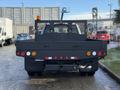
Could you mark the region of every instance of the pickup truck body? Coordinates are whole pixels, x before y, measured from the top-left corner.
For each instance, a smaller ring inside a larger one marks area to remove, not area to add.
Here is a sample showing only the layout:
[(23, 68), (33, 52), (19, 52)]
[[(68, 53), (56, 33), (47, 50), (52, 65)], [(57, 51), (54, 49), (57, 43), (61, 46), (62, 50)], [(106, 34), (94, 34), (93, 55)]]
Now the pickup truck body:
[[(46, 67), (49, 70), (62, 70), (79, 69), (80, 72), (87, 72), (91, 74), (94, 74), (96, 70), (97, 72), (98, 66), (98, 60), (105, 57), (107, 54), (107, 45), (104, 41), (87, 39), (86, 36), (86, 32), (83, 34), (79, 31), (77, 24), (73, 24), (76, 22), (84, 23), (78, 25), (84, 27), (83, 31), (84, 30), (86, 29), (86, 21), (62, 21), (64, 22), (58, 21), (38, 21), (36, 20), (35, 26), (37, 31), (36, 32), (35, 38), (36, 39), (32, 40), (16, 41), (16, 54), (17, 56), (21, 56), (25, 58), (25, 68), (29, 75), (33, 74), (34, 73), (40, 73), (44, 71)], [(39, 32), (37, 29), (37, 23), (41, 23), (39, 22), (47, 22), (45, 23), (51, 22), (47, 25), (46, 25), (44, 30), (42, 30), (44, 31), (39, 33)], [(60, 33), (60, 30), (58, 34), (58, 29), (62, 30), (61, 29), (61, 27), (64, 32)], [(69, 34), (66, 30), (71, 30)], [(72, 30), (78, 30), (77, 32), (73, 31)], [(54, 30), (54, 32), (52, 31), (50, 30)]]

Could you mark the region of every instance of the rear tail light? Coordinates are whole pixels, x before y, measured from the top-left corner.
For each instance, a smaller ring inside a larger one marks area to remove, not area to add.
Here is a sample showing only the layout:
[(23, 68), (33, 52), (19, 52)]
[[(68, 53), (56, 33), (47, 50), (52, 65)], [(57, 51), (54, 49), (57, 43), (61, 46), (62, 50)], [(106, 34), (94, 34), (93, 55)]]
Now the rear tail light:
[(103, 52), (103, 56), (106, 56), (108, 54), (105, 52)]
[(24, 51), (22, 51), (21, 54), (21, 56), (24, 56), (22, 57), (26, 56), (26, 52)]
[(102, 52), (100, 50), (97, 54), (97, 56), (102, 56)]
[(20, 50), (19, 52), (18, 50), (16, 53), (17, 56), (20, 56), (21, 54)]
[(107, 53), (104, 51), (99, 51), (97, 54), (97, 56), (101, 57), (106, 56)]
[(18, 51), (17, 50), (16, 55), (19, 56), (25, 57), (26, 56), (26, 52), (24, 51)]
[(33, 52), (27, 51), (28, 52), (24, 51), (17, 51), (16, 54), (18, 56), (22, 56), (23, 57), (28, 56), (32, 56), (33, 57), (37, 56), (37, 52), (35, 51), (31, 51)]

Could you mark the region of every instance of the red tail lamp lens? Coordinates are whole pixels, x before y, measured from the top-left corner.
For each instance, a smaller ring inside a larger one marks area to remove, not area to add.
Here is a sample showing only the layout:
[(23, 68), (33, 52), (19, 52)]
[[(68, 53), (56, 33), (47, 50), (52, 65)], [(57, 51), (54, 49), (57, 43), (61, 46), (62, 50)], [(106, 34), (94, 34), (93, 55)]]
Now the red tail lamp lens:
[(18, 50), (16, 53), (17, 56), (20, 56), (21, 54)]
[(105, 52), (103, 52), (103, 54), (105, 57), (107, 53)]
[(21, 54), (21, 56), (24, 56), (22, 57), (26, 56), (26, 52), (22, 51)]
[(97, 54), (98, 56), (102, 56), (102, 52), (100, 50)]

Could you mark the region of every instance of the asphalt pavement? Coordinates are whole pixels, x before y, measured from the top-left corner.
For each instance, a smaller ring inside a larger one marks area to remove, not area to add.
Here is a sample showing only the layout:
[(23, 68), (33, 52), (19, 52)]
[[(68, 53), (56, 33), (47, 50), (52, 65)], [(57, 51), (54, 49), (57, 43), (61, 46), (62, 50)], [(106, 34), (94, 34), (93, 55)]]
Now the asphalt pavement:
[(29, 77), (24, 69), (24, 59), (15, 55), (15, 46), (13, 45), (9, 45), (11, 46), (7, 46), (0, 48), (0, 90), (120, 90), (120, 85), (110, 77), (109, 76), (109, 75), (100, 69), (99, 69), (93, 77), (87, 76), (80, 76), (79, 73), (75, 72), (68, 72), (54, 73), (46, 72), (43, 76), (39, 77), (37, 76), (30, 78)]

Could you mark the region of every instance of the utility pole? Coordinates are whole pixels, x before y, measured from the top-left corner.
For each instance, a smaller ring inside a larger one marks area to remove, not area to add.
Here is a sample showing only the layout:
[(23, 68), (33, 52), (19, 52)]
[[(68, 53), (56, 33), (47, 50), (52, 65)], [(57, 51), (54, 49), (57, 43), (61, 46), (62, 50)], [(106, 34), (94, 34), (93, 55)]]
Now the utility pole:
[(22, 15), (22, 27), (24, 33), (24, 21), (25, 23), (24, 18), (25, 20), (24, 15), (24, 4), (23, 0), (22, 1), (21, 3), (22, 7), (22, 13), (21, 11)]
[(23, 0), (22, 1), (21, 3), (22, 7), (22, 25), (24, 22), (24, 4)]
[[(97, 28), (98, 24), (98, 11), (97, 7), (93, 7), (95, 8), (92, 8), (92, 12), (93, 22), (93, 30), (96, 29), (97, 31), (98, 27)], [(95, 24), (96, 24), (96, 25), (95, 26)]]
[[(108, 0), (108, 4), (109, 8), (110, 12), (109, 10), (110, 14), (110, 22), (112, 18), (112, 16), (111, 18), (112, 14), (112, 5), (111, 0)], [(110, 23), (110, 30), (111, 28), (111, 21)]]

